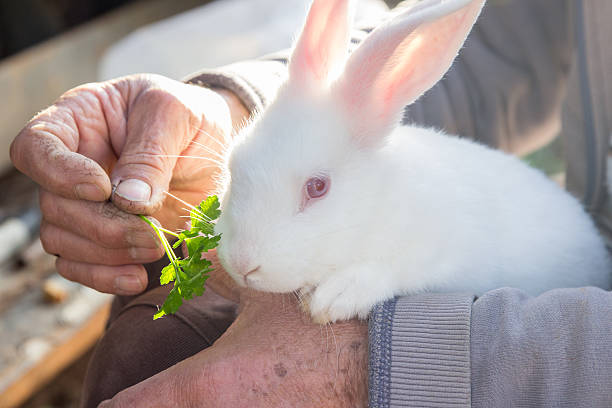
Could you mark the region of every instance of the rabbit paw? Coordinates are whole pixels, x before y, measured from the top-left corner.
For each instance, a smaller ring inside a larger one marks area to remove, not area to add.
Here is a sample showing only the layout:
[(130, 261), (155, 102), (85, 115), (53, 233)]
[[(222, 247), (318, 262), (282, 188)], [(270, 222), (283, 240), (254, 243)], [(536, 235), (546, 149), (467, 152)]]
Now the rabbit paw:
[(317, 323), (322, 324), (334, 322), (340, 320), (347, 320), (356, 317), (365, 319), (374, 305), (388, 297), (387, 291), (383, 291), (380, 284), (371, 284), (362, 278), (372, 275), (372, 268), (362, 271), (355, 271), (354, 269), (349, 272), (335, 275), (323, 282), (315, 289), (304, 303), (312, 318)]

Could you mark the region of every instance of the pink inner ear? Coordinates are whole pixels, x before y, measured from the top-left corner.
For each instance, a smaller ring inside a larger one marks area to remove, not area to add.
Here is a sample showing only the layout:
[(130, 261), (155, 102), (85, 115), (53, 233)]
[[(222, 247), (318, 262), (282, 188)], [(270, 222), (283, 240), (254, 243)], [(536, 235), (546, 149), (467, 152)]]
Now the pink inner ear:
[(301, 83), (306, 82), (307, 86), (312, 86), (313, 82), (327, 85), (329, 74), (337, 64), (344, 62), (349, 34), (349, 10), (350, 0), (315, 0), (312, 5), (302, 32), (296, 44), (289, 67), (291, 81)]
[(389, 69), (386, 84), (381, 84), (391, 95), (396, 94), (401, 97), (405, 104), (411, 103), (438, 82), (449, 69), (465, 39), (460, 33), (463, 26), (471, 27), (471, 21), (465, 22), (470, 17), (468, 7), (434, 22), (419, 27), (399, 45), (390, 59), (400, 61)]
[(376, 143), (387, 134), (388, 130), (398, 123), (404, 106), (410, 104), (441, 79), (450, 66), (467, 35), (481, 8), (483, 0), (476, 0), (452, 13), (429, 22), (420, 21), (408, 14), (403, 21), (401, 17), (371, 34), (349, 59), (344, 76), (338, 84), (338, 89), (342, 103), (346, 109), (357, 137), (367, 145)]

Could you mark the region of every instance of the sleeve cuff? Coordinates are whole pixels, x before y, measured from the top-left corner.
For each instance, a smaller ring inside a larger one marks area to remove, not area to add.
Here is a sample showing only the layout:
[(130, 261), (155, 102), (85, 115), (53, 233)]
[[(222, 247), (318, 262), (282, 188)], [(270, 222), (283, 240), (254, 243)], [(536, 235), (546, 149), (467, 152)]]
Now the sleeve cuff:
[(471, 402), (470, 341), (470, 327), (471, 307), (474, 300), (473, 295), (463, 294), (425, 293), (412, 296), (399, 297), (377, 305), (370, 314), (369, 331), (370, 364), (369, 371), (369, 403), (371, 408), (419, 406), (469, 407)]
[(185, 82), (203, 86), (224, 88), (230, 90), (240, 99), (250, 112), (261, 111), (274, 97), (279, 87), (284, 81), (287, 75), (285, 64), (280, 60), (258, 60), (254, 61), (237, 63), (213, 70), (205, 70), (189, 75)]

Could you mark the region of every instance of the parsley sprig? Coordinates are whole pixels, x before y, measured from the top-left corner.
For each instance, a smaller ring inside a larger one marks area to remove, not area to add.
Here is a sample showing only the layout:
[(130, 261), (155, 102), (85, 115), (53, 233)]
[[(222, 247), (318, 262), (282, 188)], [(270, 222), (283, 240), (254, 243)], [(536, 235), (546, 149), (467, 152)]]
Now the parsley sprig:
[[(164, 285), (174, 281), (174, 286), (160, 309), (154, 316), (154, 320), (169, 314), (175, 313), (182, 304), (184, 299), (188, 300), (203, 294), (205, 282), (208, 278), (212, 263), (201, 255), (216, 247), (221, 237), (221, 234), (214, 235), (214, 221), (220, 216), (219, 204), (217, 196), (211, 195), (190, 211), (191, 229), (178, 233), (173, 232), (162, 227), (158, 226), (142, 215), (139, 216), (153, 228), (161, 243), (170, 262), (161, 272), (160, 283)], [(173, 250), (185, 242), (190, 256), (182, 259), (176, 256)], [(167, 239), (165, 233), (173, 236), (178, 239), (172, 246)]]

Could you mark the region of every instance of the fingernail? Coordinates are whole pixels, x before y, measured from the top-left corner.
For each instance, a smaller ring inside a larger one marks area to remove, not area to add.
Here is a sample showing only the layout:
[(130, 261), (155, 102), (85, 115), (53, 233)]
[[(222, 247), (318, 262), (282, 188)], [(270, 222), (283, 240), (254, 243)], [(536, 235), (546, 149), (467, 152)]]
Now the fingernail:
[(138, 277), (131, 275), (123, 275), (125, 276), (120, 276), (115, 279), (115, 285), (118, 290), (129, 293), (135, 293), (140, 292), (145, 289), (141, 281)]
[(129, 180), (124, 180), (116, 187), (115, 193), (123, 198), (131, 201), (144, 202), (149, 201), (151, 194), (151, 188), (148, 184), (143, 181), (136, 179), (127, 179)]
[(96, 184), (92, 183), (82, 183), (74, 186), (75, 195), (81, 200), (96, 201), (104, 201), (107, 199), (106, 195), (102, 189)]

